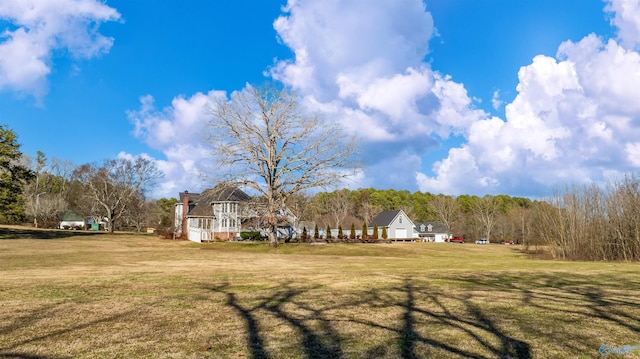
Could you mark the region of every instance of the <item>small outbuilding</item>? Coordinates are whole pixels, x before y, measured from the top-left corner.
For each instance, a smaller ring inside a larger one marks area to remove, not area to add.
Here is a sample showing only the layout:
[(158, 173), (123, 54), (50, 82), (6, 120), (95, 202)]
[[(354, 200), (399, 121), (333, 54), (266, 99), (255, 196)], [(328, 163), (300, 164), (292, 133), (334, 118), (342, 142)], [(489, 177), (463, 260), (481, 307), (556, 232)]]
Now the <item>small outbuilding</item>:
[(62, 217), (59, 227), (61, 229), (70, 229), (81, 230), (86, 229), (86, 223), (85, 218), (76, 212), (72, 211), (67, 211)]

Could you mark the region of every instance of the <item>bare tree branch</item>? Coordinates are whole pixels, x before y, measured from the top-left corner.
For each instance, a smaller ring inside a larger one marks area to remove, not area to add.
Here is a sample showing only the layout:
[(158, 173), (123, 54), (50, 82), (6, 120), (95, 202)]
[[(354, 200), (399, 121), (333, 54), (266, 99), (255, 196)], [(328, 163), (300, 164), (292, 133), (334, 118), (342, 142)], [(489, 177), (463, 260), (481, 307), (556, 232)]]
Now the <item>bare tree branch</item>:
[(355, 138), (346, 135), (338, 124), (326, 121), (321, 116), (309, 114), (296, 97), (285, 90), (271, 85), (258, 88), (250, 88), (232, 95), (230, 101), (218, 101), (211, 109), (212, 119), (209, 124), (209, 134), (207, 140), (218, 162), (217, 173), (218, 182), (226, 182), (253, 189), (267, 201), (272, 246), (278, 244), (275, 235), (277, 211), (283, 208), (290, 197), (305, 190), (321, 187), (328, 187), (353, 174), (355, 164), (353, 159), (356, 148)]

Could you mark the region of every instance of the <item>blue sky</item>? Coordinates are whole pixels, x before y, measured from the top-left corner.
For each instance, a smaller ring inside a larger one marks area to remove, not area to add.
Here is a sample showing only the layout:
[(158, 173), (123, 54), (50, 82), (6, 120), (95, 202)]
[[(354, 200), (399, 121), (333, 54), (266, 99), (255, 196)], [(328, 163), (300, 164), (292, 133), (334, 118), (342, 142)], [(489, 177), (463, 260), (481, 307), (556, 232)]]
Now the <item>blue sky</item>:
[(211, 184), (206, 179), (212, 160), (202, 139), (207, 107), (216, 98), (271, 79), (282, 82), (300, 94), (302, 103), (363, 136), (363, 171), (343, 185), (350, 188), (373, 187), (451, 194), (504, 194), (535, 197), (551, 194), (558, 185), (581, 183), (604, 184), (640, 168), (640, 56), (640, 8), (635, 0), (512, 1), (508, 0), (411, 0), (243, 1), (223, 2), (200, 0), (186, 2), (139, 0), (5, 0), (0, 6), (0, 121), (18, 133), (24, 154), (34, 156), (39, 149), (48, 156), (81, 164), (121, 156), (147, 155), (156, 160), (165, 175), (151, 196), (175, 196), (181, 190), (199, 191)]

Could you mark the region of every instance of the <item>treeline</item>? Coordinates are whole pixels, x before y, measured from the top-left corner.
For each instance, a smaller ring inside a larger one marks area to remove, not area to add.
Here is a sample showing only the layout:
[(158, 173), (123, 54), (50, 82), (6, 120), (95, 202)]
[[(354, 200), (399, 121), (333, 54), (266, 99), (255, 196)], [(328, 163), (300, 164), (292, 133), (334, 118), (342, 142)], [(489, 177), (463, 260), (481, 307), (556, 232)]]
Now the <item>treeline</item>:
[(636, 175), (627, 175), (621, 180), (612, 183), (603, 188), (595, 185), (567, 187), (552, 198), (536, 207), (533, 216), (535, 223), (535, 235), (550, 248), (552, 254), (555, 258), (604, 261), (620, 260), (625, 261), (640, 261), (640, 177)]
[(157, 178), (161, 176), (153, 161), (142, 157), (113, 159), (100, 162), (75, 166), (71, 162), (56, 159), (48, 160), (43, 152), (38, 151), (35, 159), (25, 155), (20, 158), (20, 166), (31, 174), (24, 179), (21, 194), (14, 199), (19, 205), (12, 207), (12, 211), (4, 211), (5, 216), (0, 219), (4, 223), (29, 223), (35, 227), (44, 228), (57, 228), (66, 215), (72, 213), (83, 218), (92, 218), (94, 223), (100, 223), (102, 228), (110, 231), (119, 230), (140, 231), (149, 227), (160, 228), (169, 228), (172, 224), (172, 216), (175, 199), (165, 199), (155, 200), (146, 198), (146, 192)]
[(359, 229), (362, 224), (369, 224), (378, 212), (401, 209), (415, 222), (439, 221), (445, 223), (453, 235), (469, 239), (488, 238), (494, 242), (508, 241), (529, 242), (532, 228), (530, 214), (535, 202), (527, 198), (503, 195), (479, 197), (471, 195), (451, 196), (402, 190), (365, 188), (356, 190), (343, 189), (331, 192), (321, 192), (311, 196), (298, 196), (288, 203), (289, 208), (297, 215), (300, 222), (299, 226), (312, 226), (316, 224), (322, 228), (329, 226), (333, 228), (350, 228), (352, 224)]

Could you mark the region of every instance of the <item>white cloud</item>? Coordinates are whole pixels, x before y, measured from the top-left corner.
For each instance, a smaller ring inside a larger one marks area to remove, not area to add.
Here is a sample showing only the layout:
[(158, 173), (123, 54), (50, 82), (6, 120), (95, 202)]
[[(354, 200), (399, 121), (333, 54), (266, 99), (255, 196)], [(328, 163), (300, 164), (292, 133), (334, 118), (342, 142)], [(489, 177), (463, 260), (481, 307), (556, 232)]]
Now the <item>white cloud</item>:
[(607, 0), (605, 10), (606, 11), (611, 14), (611, 24), (618, 28), (618, 36), (621, 42), (621, 44), (631, 49), (637, 48), (640, 43), (640, 2), (637, 0)]
[(4, 20), (11, 26), (0, 30), (0, 89), (4, 88), (33, 95), (38, 99), (47, 92), (46, 77), (51, 71), (51, 58), (54, 51), (64, 49), (76, 58), (90, 58), (109, 51), (114, 40), (98, 33), (97, 26), (102, 22), (120, 20), (120, 14), (114, 9), (97, 0), (3, 0), (0, 4), (0, 20)]
[(342, 0), (316, 1), (290, 0), (281, 16), (273, 24), (283, 43), (293, 50), (296, 58), (276, 62), (269, 72), (272, 77), (294, 88), (313, 109), (319, 110), (338, 121), (349, 131), (355, 131), (364, 141), (366, 178), (374, 178), (378, 187), (416, 188), (414, 173), (421, 168), (421, 156), (438, 145), (439, 139), (447, 139), (452, 133), (463, 134), (472, 123), (487, 116), (484, 112), (476, 109), (464, 86), (452, 81), (450, 77), (433, 71), (425, 59), (428, 53), (428, 43), (434, 33), (433, 19), (421, 0), (348, 1)]
[(190, 97), (179, 96), (173, 99), (171, 106), (158, 111), (154, 105), (154, 98), (149, 95), (140, 98), (141, 105), (138, 111), (127, 111), (127, 115), (134, 125), (134, 135), (143, 140), (151, 147), (160, 151), (166, 156), (166, 160), (158, 160), (158, 167), (164, 174), (163, 184), (157, 188), (154, 193), (156, 197), (174, 197), (177, 192), (185, 190), (202, 190), (207, 174), (211, 173), (213, 165), (209, 150), (205, 144), (205, 140), (208, 106), (214, 104), (217, 100), (226, 96), (225, 92), (219, 91), (211, 91), (207, 94), (197, 93)]
[(632, 143), (629, 143), (625, 145), (625, 153), (629, 162), (634, 166), (640, 168), (640, 143), (636, 142)]
[(497, 110), (502, 106), (504, 102), (500, 99), (500, 92), (499, 90), (495, 90), (492, 97), (492, 107), (496, 110)]
[[(590, 35), (579, 41), (560, 43), (556, 57), (538, 55), (518, 72), (517, 97), (505, 106), (505, 118), (492, 117), (477, 108), (463, 85), (432, 69), (425, 59), (428, 53), (428, 42), (434, 32), (433, 21), (421, 0), (329, 1), (290, 0), (283, 15), (273, 23), (283, 43), (293, 50), (296, 58), (275, 62), (267, 73), (295, 89), (309, 108), (323, 113), (363, 137), (364, 171), (355, 176), (353, 184), (362, 187), (421, 189), (433, 193), (466, 194), (506, 193), (517, 195), (543, 195), (556, 185), (571, 182), (602, 182), (623, 172), (640, 168), (639, 154), (640, 120), (640, 55), (632, 49), (640, 40), (632, 30), (639, 12), (637, 2), (609, 1), (609, 11), (625, 15), (612, 20), (620, 29), (619, 42)], [(196, 136), (203, 123), (199, 113), (205, 104), (223, 94), (211, 92), (190, 97), (176, 97), (171, 106), (160, 111), (154, 110), (151, 98), (143, 98), (140, 111), (128, 113), (136, 125), (136, 134), (167, 155), (167, 160), (160, 163), (168, 179), (165, 189), (168, 196), (187, 188), (197, 173), (205, 171), (200, 164), (210, 160), (206, 150), (181, 136)], [(421, 172), (424, 154), (448, 140), (465, 140), (449, 150), (447, 156), (433, 164), (431, 176)], [(497, 90), (492, 99), (494, 106), (502, 106)]]
[[(604, 183), (612, 176), (621, 172), (637, 170), (640, 166), (637, 156), (639, 147), (636, 140), (640, 134), (640, 105), (636, 95), (640, 90), (640, 56), (635, 52), (625, 49), (613, 40), (605, 42), (593, 34), (576, 43), (568, 41), (559, 46), (557, 59), (538, 55), (530, 65), (522, 67), (518, 75), (517, 97), (505, 108), (506, 120), (494, 119), (473, 122), (469, 128), (466, 145), (450, 150), (449, 156), (434, 166), (434, 176), (418, 174), (421, 190), (428, 191), (438, 190), (454, 194), (468, 193), (475, 190), (478, 194), (499, 192), (531, 195), (559, 184), (593, 182)], [(454, 179), (472, 176), (471, 182), (476, 184), (470, 187)], [(500, 184), (500, 187), (484, 186), (477, 181), (481, 178), (489, 178), (488, 184)]]
[(154, 99), (150, 94), (140, 98), (141, 106), (137, 111), (127, 111), (127, 116), (134, 125), (134, 135), (144, 140), (150, 147), (160, 150), (168, 149), (177, 144), (203, 142), (203, 131), (206, 123), (207, 107), (218, 99), (226, 96), (225, 92), (219, 91), (210, 91), (208, 94), (197, 93), (189, 98), (179, 96), (173, 99), (171, 105), (161, 110), (157, 110), (154, 105)]

